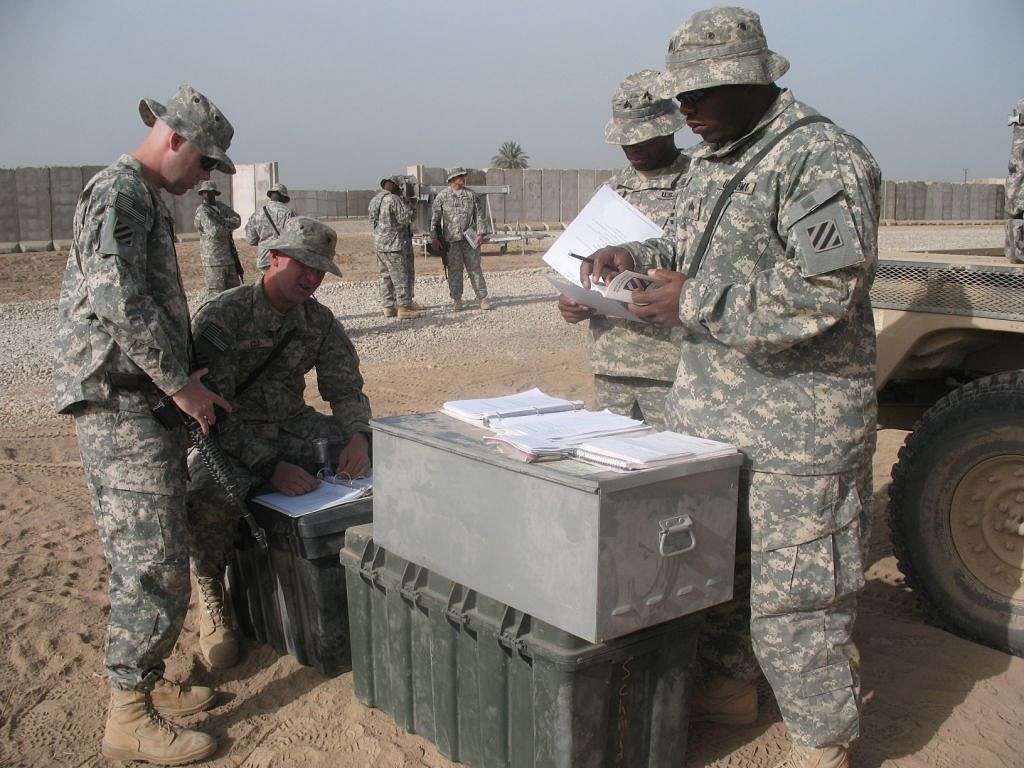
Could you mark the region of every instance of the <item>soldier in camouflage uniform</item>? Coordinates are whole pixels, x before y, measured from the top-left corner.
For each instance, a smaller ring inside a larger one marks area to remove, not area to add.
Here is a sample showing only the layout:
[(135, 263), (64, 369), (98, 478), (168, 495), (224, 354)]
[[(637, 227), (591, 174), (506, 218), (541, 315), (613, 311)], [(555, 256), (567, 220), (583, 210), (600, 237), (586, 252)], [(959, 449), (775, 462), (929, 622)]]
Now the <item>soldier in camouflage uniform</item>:
[[(459, 167), (450, 170), (447, 176), (448, 188), (439, 192), (432, 203), (431, 233), (436, 233), (439, 224), (443, 237), (449, 246), (448, 261), (448, 282), (454, 310), (463, 309), (463, 266), (468, 274), (475, 293), (480, 302), (480, 309), (489, 310), (492, 306), (487, 297), (487, 288), (481, 265), (479, 246), (486, 238), (488, 224), (481, 197), (465, 187), (467, 169)], [(463, 234), (468, 228), (477, 232), (475, 245), (470, 245)]]
[(205, 181), (197, 190), (204, 201), (196, 210), (195, 219), (195, 227), (200, 236), (200, 254), (206, 290), (212, 295), (241, 284), (242, 271), (231, 233), (241, 225), (240, 216), (229, 206), (214, 199), (221, 194), (213, 182)]
[(1005, 185), (1005, 206), (1007, 218), (1006, 241), (1005, 249), (1007, 257), (1010, 261), (1018, 263), (1024, 262), (1024, 99), (1020, 99), (1017, 103), (1008, 123), (1012, 128), (1012, 140), (1009, 167)]
[(206, 430), (215, 422), (214, 404), (231, 407), (204, 387), (193, 367), (187, 303), (180, 278), (172, 231), (173, 216), (160, 197), (160, 189), (181, 196), (216, 168), (231, 175), (235, 169), (226, 153), (234, 130), (222, 113), (199, 92), (184, 84), (166, 105), (144, 98), (138, 109), (150, 131), (140, 146), (91, 178), (76, 206), (73, 241), (62, 286), (54, 366), (55, 402), (60, 413), (73, 415), (91, 504), (109, 574), (109, 608), (105, 660), (112, 692), (101, 752), (106, 758), (176, 764), (204, 758), (216, 751), (216, 741), (208, 735), (169, 724), (162, 715), (185, 715), (212, 707), (216, 693), (205, 687), (185, 688), (163, 678), (164, 662), (179, 635), (190, 597), (184, 499), (186, 435), (183, 428), (166, 430), (149, 411), (164, 392)]
[(382, 191), (372, 199), (368, 211), (370, 222), (374, 232), (374, 248), (379, 267), (381, 296), (385, 316), (401, 319), (410, 319), (420, 316), (419, 307), (414, 305), (410, 289), (413, 282), (408, 273), (409, 261), (407, 255), (411, 250), (411, 225), (413, 211), (408, 202), (398, 195), (399, 185), (396, 176), (382, 180)]
[[(875, 338), (869, 294), (876, 266), (880, 171), (864, 144), (773, 84), (788, 68), (788, 61), (767, 48), (758, 15), (740, 8), (717, 8), (696, 13), (674, 33), (656, 96), (677, 96), (688, 125), (705, 141), (691, 151), (691, 170), (680, 197), (674, 236), (597, 251), (592, 269), (663, 267), (652, 273), (663, 285), (636, 294), (632, 312), (666, 327), (681, 326), (684, 335), (677, 378), (666, 404), (667, 423), (673, 429), (737, 444), (748, 459), (741, 480), (736, 603), (744, 612), (710, 617), (701, 657), (711, 678), (695, 703), (698, 715), (734, 723), (756, 718), (755, 667), (749, 653), (748, 638), (774, 692), (794, 745), (786, 766), (849, 767), (848, 745), (859, 735), (860, 692), (857, 651), (852, 638), (856, 599), (864, 584), (863, 546), (867, 537), (875, 424)], [(732, 198), (721, 196), (736, 176)]]
[(296, 215), (286, 204), (291, 200), (287, 188), (284, 184), (276, 183), (268, 189), (266, 195), (269, 201), (258, 207), (250, 217), (245, 226), (245, 237), (248, 244), (258, 247), (257, 267), (262, 271), (266, 270), (269, 265), (269, 257), (262, 246), (263, 242), (269, 239), (278, 237), (283, 230), (284, 224), (287, 220)]
[[(612, 116), (605, 128), (605, 141), (622, 146), (629, 163), (607, 183), (619, 194), (666, 231), (673, 230), (676, 190), (685, 177), (690, 159), (675, 146), (674, 135), (685, 123), (673, 99), (657, 99), (650, 93), (657, 73), (645, 69), (624, 79), (612, 98)], [(577, 322), (589, 317), (591, 334), (590, 361), (597, 407), (643, 420), (656, 427), (664, 426), (664, 402), (675, 378), (679, 354), (679, 332), (651, 325), (594, 315), (593, 310), (562, 295), (559, 300), (560, 313), (569, 322)]]
[[(261, 281), (225, 292), (200, 308), (192, 322), (197, 352), (218, 391), (234, 403), (234, 411), (218, 422), (219, 441), (246, 487), (296, 495), (315, 489), (317, 466), (312, 439), (328, 438), (338, 473), (357, 477), (369, 471), (369, 407), (355, 349), (334, 314), (312, 297), (326, 271), (341, 276), (334, 261), (337, 236), (331, 227), (305, 216), (289, 218), (280, 237), (266, 241), (271, 263)], [(238, 518), (237, 510), (200, 461), (191, 456), (187, 502), (192, 540), (192, 567), (201, 593), (200, 649), (211, 666), (221, 668), (235, 664), (239, 645), (223, 597), (222, 577)], [(332, 415), (322, 415), (304, 402), (305, 374), (315, 368), (320, 395), (330, 406)], [(239, 388), (281, 345), (280, 351), (256, 379)]]

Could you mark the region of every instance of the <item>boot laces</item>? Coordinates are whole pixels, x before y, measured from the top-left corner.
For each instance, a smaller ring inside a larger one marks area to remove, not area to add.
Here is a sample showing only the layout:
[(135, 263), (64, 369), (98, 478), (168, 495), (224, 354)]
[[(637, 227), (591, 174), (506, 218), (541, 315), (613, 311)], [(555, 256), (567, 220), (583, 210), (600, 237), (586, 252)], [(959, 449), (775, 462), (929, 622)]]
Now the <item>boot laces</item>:
[(173, 736), (178, 736), (178, 730), (174, 725), (164, 718), (156, 708), (149, 697), (147, 695), (145, 710), (147, 716), (151, 723), (161, 731)]
[(223, 603), (214, 578), (197, 578), (197, 582), (200, 588), (201, 597), (204, 607), (214, 626), (216, 627), (224, 624)]

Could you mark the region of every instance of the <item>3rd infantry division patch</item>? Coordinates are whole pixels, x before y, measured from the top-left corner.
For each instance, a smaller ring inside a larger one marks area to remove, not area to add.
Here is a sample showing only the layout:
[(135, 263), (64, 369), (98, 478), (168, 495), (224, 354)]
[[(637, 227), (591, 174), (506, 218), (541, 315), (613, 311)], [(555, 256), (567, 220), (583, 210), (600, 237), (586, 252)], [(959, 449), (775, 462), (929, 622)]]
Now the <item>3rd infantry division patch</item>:
[(840, 247), (844, 244), (840, 235), (838, 227), (834, 219), (828, 219), (808, 227), (806, 231), (812, 247), (815, 253), (820, 253)]

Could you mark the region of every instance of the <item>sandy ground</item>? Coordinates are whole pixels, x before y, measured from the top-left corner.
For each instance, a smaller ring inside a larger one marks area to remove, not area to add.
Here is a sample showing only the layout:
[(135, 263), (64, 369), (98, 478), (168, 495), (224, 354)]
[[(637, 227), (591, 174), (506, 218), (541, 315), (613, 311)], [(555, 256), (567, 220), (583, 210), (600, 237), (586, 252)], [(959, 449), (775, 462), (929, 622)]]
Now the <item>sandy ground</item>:
[[(102, 668), (106, 573), (91, 518), (70, 420), (54, 417), (0, 427), (0, 766), (91, 766), (103, 763), (97, 753), (107, 701)], [(1024, 662), (931, 627), (896, 569), (882, 512), (890, 468), (906, 433), (881, 432), (875, 462), (876, 520), (868, 562), (868, 583), (856, 629), (862, 656), (865, 694), (864, 735), (856, 747), (854, 765), (861, 767), (1024, 766)], [(219, 673), (206, 670), (197, 656), (195, 606), (168, 667), (174, 676), (216, 685), (222, 693), (220, 706), (187, 721), (220, 737), (222, 744), (213, 766), (451, 766), (427, 741), (400, 731), (383, 713), (361, 707), (353, 697), (350, 672), (329, 680), (266, 647), (249, 647), (239, 667)], [(467, 359), (440, 358), (428, 365), (400, 360), (364, 365), (368, 393), (377, 416), (435, 408), (447, 398), (513, 391), (536, 385), (556, 395), (590, 398), (582, 348), (575, 343), (559, 351), (507, 355), (497, 343)], [(769, 689), (762, 685), (760, 721), (750, 728), (694, 725), (683, 766), (771, 766), (784, 754), (788, 743)], [(55, 298), (66, 254), (0, 257), (0, 303)], [(347, 280), (375, 275), (366, 235), (343, 234), (341, 247)], [(49, 381), (38, 381), (7, 394), (44, 401), (49, 397)], [(181, 248), (186, 284), (197, 286), (194, 245)], [(487, 270), (525, 266), (520, 256), (485, 256)], [(503, 333), (528, 336), (530, 328), (508, 328)], [(963, 236), (977, 244), (981, 232)], [(991, 247), (992, 232), (979, 245)]]

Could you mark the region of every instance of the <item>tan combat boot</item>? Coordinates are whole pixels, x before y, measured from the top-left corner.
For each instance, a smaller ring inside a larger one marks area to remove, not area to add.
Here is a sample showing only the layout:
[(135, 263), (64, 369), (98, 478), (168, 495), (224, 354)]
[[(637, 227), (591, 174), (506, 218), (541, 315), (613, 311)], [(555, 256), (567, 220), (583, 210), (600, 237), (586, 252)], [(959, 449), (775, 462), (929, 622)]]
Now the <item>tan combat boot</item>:
[(758, 715), (757, 689), (755, 683), (715, 676), (696, 691), (691, 702), (691, 719), (697, 721), (736, 725), (749, 725), (756, 722)]
[(453, 299), (452, 306), (454, 311), (461, 311), (463, 308), (463, 303), (461, 299)]
[(216, 740), (207, 734), (174, 725), (166, 721), (154, 708), (147, 693), (140, 691), (127, 691), (113, 690), (101, 748), (102, 756), (110, 760), (131, 760), (147, 762), (159, 765), (182, 765), (210, 757), (217, 749)]
[(409, 306), (400, 306), (397, 311), (397, 317), (399, 320), (414, 319), (421, 316), (421, 312)]
[(396, 317), (397, 313), (397, 309), (393, 306), (389, 307), (385, 307), (383, 310), (383, 317), (389, 318)]
[(239, 641), (230, 620), (230, 611), (225, 607), (223, 586), (219, 578), (197, 576), (196, 581), (200, 595), (200, 609), (199, 640), (200, 650), (208, 665), (214, 669), (222, 669), (230, 667), (237, 663), (239, 655)]
[(794, 743), (787, 758), (777, 765), (776, 768), (850, 768), (849, 748), (841, 745), (831, 745), (817, 748), (798, 745)]
[(487, 297), (480, 299), (479, 306), (480, 310), (488, 310), (492, 309), (492, 305)]
[(419, 303), (414, 300), (407, 305), (408, 308), (421, 312), (426, 310), (428, 308), (417, 304)]
[(216, 692), (211, 688), (204, 686), (188, 686), (162, 678), (155, 685), (150, 695), (153, 705), (161, 714), (171, 716), (185, 716), (212, 708), (216, 698)]

